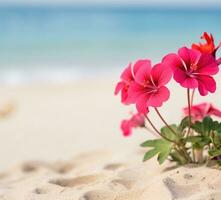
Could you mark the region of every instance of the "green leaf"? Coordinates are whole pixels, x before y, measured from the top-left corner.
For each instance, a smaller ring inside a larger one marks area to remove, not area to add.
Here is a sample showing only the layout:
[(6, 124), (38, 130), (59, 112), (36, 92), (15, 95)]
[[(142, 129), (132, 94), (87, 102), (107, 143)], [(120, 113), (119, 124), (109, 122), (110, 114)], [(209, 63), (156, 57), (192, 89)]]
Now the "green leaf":
[(215, 129), (218, 134), (221, 135), (221, 123), (220, 123), (216, 121), (216, 124)]
[(198, 121), (193, 124), (192, 127), (194, 130), (202, 135), (207, 136), (209, 135), (211, 131), (218, 132), (216, 133), (221, 134), (221, 123), (220, 123), (216, 121), (212, 121), (214, 120), (210, 117), (205, 117), (202, 122)]
[(155, 155), (159, 153), (157, 149), (153, 149), (145, 153), (143, 160), (144, 161), (148, 160), (155, 156)]
[(176, 162), (181, 165), (187, 164), (187, 162), (183, 156), (181, 155), (180, 154), (177, 150), (172, 150), (174, 151), (170, 152), (170, 155), (172, 159), (172, 161)]
[(189, 117), (188, 116), (184, 118), (183, 118), (181, 122), (178, 127), (178, 129), (181, 131), (179, 132), (183, 132), (183, 130), (189, 126)]
[(218, 134), (214, 134), (214, 138), (213, 136), (212, 138), (214, 145), (220, 147), (221, 145), (221, 136)]
[(166, 139), (156, 139), (152, 140), (148, 140), (141, 144), (141, 147), (154, 147), (158, 149), (161, 149), (163, 147), (169, 145), (167, 144), (171, 144), (170, 142), (165, 140)]
[(168, 157), (170, 153), (172, 147), (172, 143), (163, 139), (156, 139), (154, 140), (149, 140), (141, 144), (142, 147), (151, 147), (152, 149), (146, 152), (144, 156), (143, 161), (144, 161), (148, 160), (156, 155), (158, 155), (158, 160), (159, 164), (162, 164)]
[[(178, 128), (177, 126), (173, 124), (174, 125), (170, 125), (171, 129), (166, 126), (165, 126), (161, 128), (161, 132), (165, 137), (170, 139), (171, 140), (175, 141), (179, 141), (180, 137)], [(172, 131), (173, 129), (174, 131), (174, 132)], [(175, 134), (176, 133), (178, 134)]]
[[(156, 140), (148, 140), (141, 144), (140, 146), (143, 147), (155, 147), (156, 144), (158, 139), (154, 139)], [(161, 139), (160, 138), (160, 140), (161, 140)]]
[(221, 154), (221, 149), (211, 149), (213, 150), (209, 150), (209, 155), (213, 157), (220, 156)]
[(188, 142), (192, 143), (192, 147), (195, 148), (202, 148), (207, 145), (211, 142), (211, 139), (207, 136), (190, 136), (186, 138), (185, 137), (184, 142)]
[(202, 122), (196, 121), (192, 126), (193, 130), (194, 130), (198, 133), (199, 133), (203, 134), (204, 132), (204, 126)]
[(170, 153), (171, 148), (168, 146), (169, 148), (163, 150), (165, 151), (161, 151), (158, 155), (158, 158), (157, 159), (160, 165), (161, 164), (168, 158), (168, 157)]
[(202, 136), (190, 136), (184, 139), (185, 142), (197, 143), (201, 141), (202, 141)]
[(203, 119), (203, 123), (202, 121), (204, 128), (204, 132), (208, 132), (207, 133), (211, 131), (212, 130), (213, 130), (214, 125), (213, 121), (211, 117), (206, 117)]

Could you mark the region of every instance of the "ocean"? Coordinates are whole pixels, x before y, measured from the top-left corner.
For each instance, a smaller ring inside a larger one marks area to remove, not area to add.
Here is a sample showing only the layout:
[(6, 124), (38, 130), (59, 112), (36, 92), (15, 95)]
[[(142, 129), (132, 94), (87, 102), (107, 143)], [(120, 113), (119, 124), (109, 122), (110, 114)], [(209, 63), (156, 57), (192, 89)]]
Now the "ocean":
[(148, 58), (153, 60), (153, 64), (159, 62), (164, 55), (170, 52), (175, 52), (180, 47), (185, 45), (190, 46), (192, 42), (198, 42), (200, 36), (205, 31), (213, 33), (218, 42), (221, 37), (221, 8), (195, 9), (197, 8), (171, 8), (136, 6), (134, 7), (120, 6), (18, 6), (0, 6), (0, 82), (12, 84), (21, 82), (40, 81), (45, 81), (60, 82), (86, 78), (91, 77), (99, 77), (115, 75), (125, 66), (129, 63), (141, 58)]

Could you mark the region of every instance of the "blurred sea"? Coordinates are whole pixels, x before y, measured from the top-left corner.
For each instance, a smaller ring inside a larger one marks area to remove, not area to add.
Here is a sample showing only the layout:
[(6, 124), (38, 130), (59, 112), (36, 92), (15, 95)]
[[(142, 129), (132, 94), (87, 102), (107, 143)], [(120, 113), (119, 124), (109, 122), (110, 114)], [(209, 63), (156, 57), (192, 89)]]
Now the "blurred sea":
[(161, 57), (167, 53), (175, 51), (182, 45), (189, 45), (194, 41), (198, 42), (199, 38), (203, 31), (212, 32), (217, 39), (221, 39), (221, 8), (200, 9), (178, 8), (142, 7), (86, 6), (62, 6), (58, 7), (42, 6), (0, 6), (0, 82), (7, 83), (15, 83), (35, 81), (52, 81), (52, 82), (73, 80), (107, 75), (108, 76), (115, 74), (131, 61), (141, 58), (151, 58), (155, 62), (160, 61)]

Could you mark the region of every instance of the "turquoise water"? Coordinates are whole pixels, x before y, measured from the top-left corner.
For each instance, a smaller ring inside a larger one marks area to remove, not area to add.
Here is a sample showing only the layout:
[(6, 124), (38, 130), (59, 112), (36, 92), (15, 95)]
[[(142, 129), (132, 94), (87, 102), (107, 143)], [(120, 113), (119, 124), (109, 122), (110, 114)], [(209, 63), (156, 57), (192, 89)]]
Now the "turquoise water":
[(181, 9), (171, 8), (171, 9), (140, 7), (101, 7), (97, 6), (91, 7), (74, 7), (20, 6), (6, 7), (0, 7), (0, 80), (11, 82), (16, 81), (21, 81), (25, 78), (30, 80), (35, 79), (57, 79), (61, 80), (66, 79), (72, 79), (94, 75), (102, 76), (105, 73), (113, 73), (120, 69), (130, 61), (140, 58), (152, 58), (156, 63), (164, 55), (168, 52), (174, 51), (182, 45), (190, 45), (192, 41), (199, 41), (199, 37), (204, 30), (213, 33), (217, 39), (221, 39), (221, 9), (218, 8), (198, 10), (194, 9)]

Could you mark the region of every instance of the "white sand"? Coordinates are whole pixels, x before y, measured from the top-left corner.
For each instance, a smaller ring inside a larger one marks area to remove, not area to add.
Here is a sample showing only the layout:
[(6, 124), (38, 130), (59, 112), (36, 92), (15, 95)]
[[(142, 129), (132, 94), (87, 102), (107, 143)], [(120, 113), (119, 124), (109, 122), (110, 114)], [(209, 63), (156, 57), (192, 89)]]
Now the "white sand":
[(89, 80), (71, 84), (57, 85), (51, 85), (43, 84), (39, 85), (13, 86), (0, 87), (0, 109), (8, 104), (14, 105), (15, 109), (9, 116), (0, 119), (0, 134), (1, 138), (0, 143), (1, 148), (0, 155), (0, 171), (23, 160), (37, 159), (46, 160), (68, 159), (79, 152), (86, 151), (93, 149), (103, 149), (114, 150), (122, 147), (128, 149), (138, 146), (140, 142), (144, 140), (147, 135), (138, 133), (136, 137), (127, 139), (123, 138), (119, 129), (119, 124), (122, 118), (129, 116), (129, 108), (122, 106), (118, 98), (113, 95), (114, 85), (115, 83), (111, 81), (99, 81)]
[[(46, 85), (6, 86), (0, 88), (0, 112), (3, 105), (13, 105), (15, 109), (10, 115), (0, 120), (0, 132), (1, 136), (0, 145), (0, 168), (3, 172), (0, 178), (0, 200), (46, 199), (51, 200), (62, 199), (96, 200), (145, 199), (197, 199), (220, 199), (221, 171), (204, 167), (196, 168), (188, 168), (184, 167), (163, 172), (169, 165), (158, 166), (157, 162), (153, 160), (144, 164), (142, 162), (143, 151), (138, 147), (141, 142), (153, 136), (140, 130), (134, 132), (134, 136), (126, 139), (122, 137), (119, 128), (119, 123), (122, 118), (128, 117), (129, 107), (123, 107), (120, 103), (119, 98), (113, 96), (114, 82), (109, 80), (90, 80), (69, 84), (59, 85)], [(173, 101), (168, 102), (162, 110), (163, 114), (167, 116), (168, 122), (178, 121), (181, 114), (180, 110), (186, 101), (185, 92), (175, 86), (171, 97)], [(157, 125), (161, 125), (156, 116), (151, 114)], [(221, 108), (221, 103), (217, 97), (216, 101)], [(82, 152), (89, 152), (89, 153), (78, 155)], [(55, 161), (57, 160), (68, 160), (66, 161)]]
[(69, 161), (52, 163), (46, 162), (27, 162), (12, 168), (1, 175), (0, 180), (0, 200), (55, 200), (138, 200), (176, 200), (219, 200), (221, 195), (221, 174), (220, 170), (203, 167), (199, 167), (195, 168), (190, 166), (175, 168), (169, 168), (170, 165), (158, 166), (155, 160), (146, 163), (142, 163), (138, 160), (142, 153), (126, 154), (120, 158), (120, 157), (105, 151), (92, 151), (89, 153), (79, 154)]

